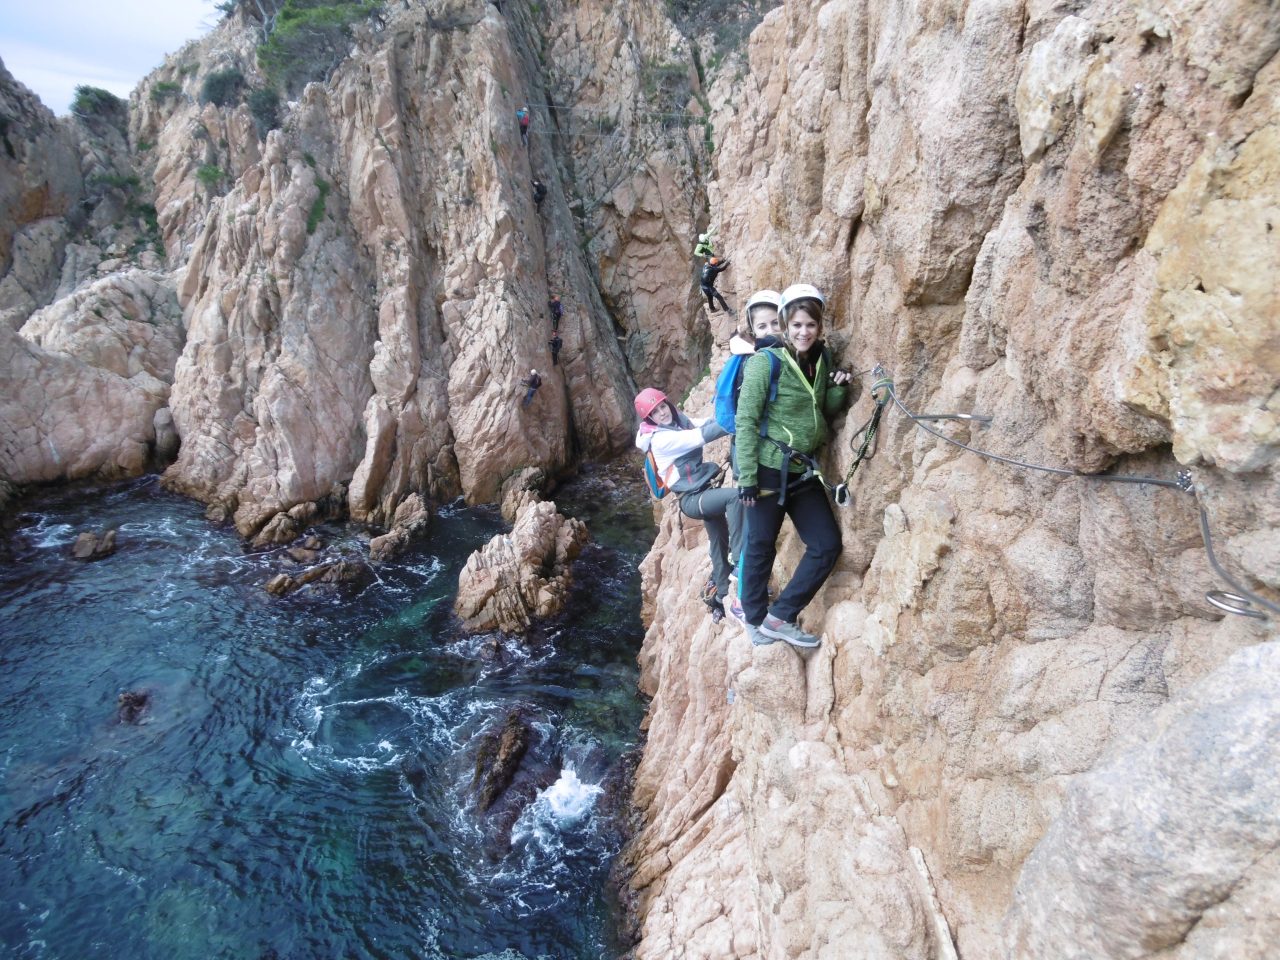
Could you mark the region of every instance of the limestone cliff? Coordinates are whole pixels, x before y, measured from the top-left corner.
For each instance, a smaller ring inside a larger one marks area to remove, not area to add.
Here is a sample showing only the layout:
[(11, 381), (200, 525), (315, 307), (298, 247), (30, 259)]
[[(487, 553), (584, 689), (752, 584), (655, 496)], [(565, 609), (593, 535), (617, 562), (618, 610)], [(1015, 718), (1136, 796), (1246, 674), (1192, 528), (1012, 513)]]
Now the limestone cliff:
[[(740, 631), (711, 625), (690, 589), (707, 567), (702, 538), (668, 508), (644, 571), (649, 627), (641, 657), (652, 709), (635, 792), (646, 822), (628, 857), (639, 896), (638, 957), (992, 958), (1268, 956), (1280, 932), (1278, 623), (1222, 615), (1203, 596), (1224, 586), (1205, 560), (1194, 499), (1175, 490), (1031, 472), (981, 458), (928, 435), (891, 407), (876, 457), (854, 476), (855, 509), (838, 512), (845, 546), (838, 568), (803, 620), (825, 643), (806, 656), (782, 645), (752, 649)], [(1253, 590), (1280, 597), (1280, 366), (1279, 235), (1280, 17), (1269, 3), (894, 3), (788, 2), (752, 34), (745, 65), (720, 71), (711, 91), (716, 143), (711, 213), (739, 273), (763, 287), (811, 280), (833, 296), (831, 338), (853, 371), (883, 364), (910, 410), (991, 414), (992, 426), (932, 423), (948, 436), (1013, 458), (1075, 470), (1172, 478), (1182, 466), (1192, 469), (1222, 563)], [(827, 477), (843, 477), (872, 401), (867, 389), (823, 456)], [(775, 574), (786, 576), (802, 549), (787, 527)], [(709, 402), (706, 382), (690, 403)]]

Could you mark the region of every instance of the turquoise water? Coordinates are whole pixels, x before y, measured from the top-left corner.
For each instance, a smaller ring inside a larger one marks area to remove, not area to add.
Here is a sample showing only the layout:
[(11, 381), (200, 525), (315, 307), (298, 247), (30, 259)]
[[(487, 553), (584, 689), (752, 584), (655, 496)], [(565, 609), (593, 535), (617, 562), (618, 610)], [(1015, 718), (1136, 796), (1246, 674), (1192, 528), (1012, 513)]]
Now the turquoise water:
[[(67, 490), (25, 503), (0, 555), (0, 941), (14, 957), (255, 958), (596, 958), (616, 956), (607, 874), (620, 837), (604, 813), (624, 755), (635, 743), (644, 707), (636, 692), (635, 654), (640, 643), (638, 574), (648, 512), (620, 509), (624, 531), (585, 551), (569, 611), (535, 631), (527, 645), (498, 636), (463, 637), (450, 610), (458, 571), (471, 551), (506, 526), (488, 511), (446, 508), (418, 549), (356, 582), (273, 599), (261, 586), (283, 563), (279, 551), (249, 554), (231, 531), (206, 523), (199, 505), (160, 491), (153, 478), (104, 489)], [(479, 736), (518, 706), (535, 733), (516, 783), (488, 814), (474, 810), (469, 791)], [(69, 559), (69, 546), (81, 529), (118, 526), (120, 550), (90, 565)], [(119, 722), (115, 702), (123, 690), (144, 690), (151, 699), (140, 725)], [(332, 550), (365, 553), (360, 531), (333, 526), (320, 531)], [(591, 511), (589, 492), (576, 509)]]

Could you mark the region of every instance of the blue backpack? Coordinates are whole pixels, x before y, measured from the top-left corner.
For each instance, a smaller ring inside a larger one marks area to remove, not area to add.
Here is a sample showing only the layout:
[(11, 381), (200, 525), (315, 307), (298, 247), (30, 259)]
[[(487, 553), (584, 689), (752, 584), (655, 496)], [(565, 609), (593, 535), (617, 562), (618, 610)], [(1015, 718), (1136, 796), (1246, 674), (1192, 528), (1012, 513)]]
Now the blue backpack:
[[(736, 432), (735, 422), (737, 405), (746, 361), (757, 354), (732, 354), (717, 379), (714, 397), (714, 418), (730, 435)], [(761, 351), (770, 359), (770, 374), (768, 402), (776, 401), (781, 365), (780, 358), (769, 349)], [(764, 437), (767, 427), (767, 408), (761, 421), (760, 434)]]
[(659, 473), (653, 452), (650, 450), (645, 453), (643, 472), (650, 494), (657, 499), (663, 498), (668, 493), (669, 488)]

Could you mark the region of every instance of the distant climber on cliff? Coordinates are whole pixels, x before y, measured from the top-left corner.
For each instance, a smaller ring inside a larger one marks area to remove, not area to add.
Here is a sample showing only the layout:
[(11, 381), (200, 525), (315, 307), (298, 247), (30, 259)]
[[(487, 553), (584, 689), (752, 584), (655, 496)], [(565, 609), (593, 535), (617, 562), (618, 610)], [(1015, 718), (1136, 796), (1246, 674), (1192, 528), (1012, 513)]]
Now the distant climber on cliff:
[(522, 402), (522, 407), (526, 408), (530, 405), (537, 390), (542, 385), (542, 379), (535, 368), (530, 370), (528, 377), (524, 378), (520, 381), (521, 385), (527, 387), (527, 392)]
[(548, 307), (551, 318), (553, 332), (557, 332), (563, 315), (563, 308), (560, 299), (557, 295), (553, 295), (548, 302)]
[[(764, 347), (747, 361), (736, 412), (738, 491), (747, 515), (747, 533), (740, 566), (740, 596), (750, 640), (758, 645), (782, 640), (796, 647), (815, 648), (821, 640), (798, 627), (798, 616), (828, 578), (842, 550), (841, 535), (820, 476), (814, 476), (814, 452), (828, 439), (828, 420), (844, 407), (851, 374), (836, 367), (821, 340), (826, 299), (810, 284), (795, 284), (783, 291), (778, 305), (784, 346)], [(784, 519), (790, 517), (806, 549), (792, 577), (770, 607), (767, 586), (776, 555), (776, 540)]]
[(635, 397), (634, 406), (640, 422), (635, 444), (642, 452), (653, 455), (653, 465), (666, 488), (679, 495), (679, 506), (684, 515), (703, 522), (708, 538), (714, 588), (712, 614), (717, 623), (726, 611), (741, 620), (741, 609), (729, 592), (733, 558), (738, 557), (742, 535), (742, 506), (735, 488), (712, 486), (722, 473), (718, 465), (703, 462), (702, 449), (707, 442), (726, 436), (726, 432), (711, 418), (694, 421), (678, 410), (659, 389), (645, 388)]
[(558, 364), (558, 356), (563, 345), (563, 339), (556, 333), (548, 342), (551, 353), (553, 366)]
[(694, 249), (694, 256), (705, 260), (715, 255), (712, 243), (712, 239), (715, 234), (714, 227), (698, 236), (698, 241)]
[(709, 312), (718, 312), (715, 304), (717, 300), (722, 309), (729, 313), (731, 307), (715, 287), (718, 274), (729, 267), (730, 261), (713, 255), (702, 268), (700, 276), (701, 291), (706, 298)]
[(537, 179), (532, 180), (532, 196), (535, 202), (536, 207), (540, 209), (541, 204), (547, 195), (547, 189), (543, 183)]
[(524, 146), (528, 147), (528, 132), (530, 121), (530, 113), (527, 105), (516, 109), (516, 116), (519, 123), (520, 135)]

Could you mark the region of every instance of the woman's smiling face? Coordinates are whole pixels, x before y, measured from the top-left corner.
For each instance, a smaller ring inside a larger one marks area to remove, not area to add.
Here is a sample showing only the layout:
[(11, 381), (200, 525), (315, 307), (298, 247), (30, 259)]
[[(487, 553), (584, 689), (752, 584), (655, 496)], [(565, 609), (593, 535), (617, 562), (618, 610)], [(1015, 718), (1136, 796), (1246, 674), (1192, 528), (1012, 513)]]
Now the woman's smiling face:
[(673, 419), (669, 403), (664, 401), (654, 408), (650, 415), (650, 419), (655, 423), (661, 426), (671, 425)]
[(787, 335), (788, 339), (798, 353), (805, 354), (818, 340), (821, 334), (821, 322), (806, 310), (805, 306), (799, 306), (790, 311), (787, 321)]

